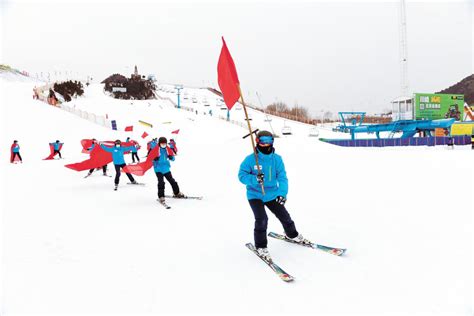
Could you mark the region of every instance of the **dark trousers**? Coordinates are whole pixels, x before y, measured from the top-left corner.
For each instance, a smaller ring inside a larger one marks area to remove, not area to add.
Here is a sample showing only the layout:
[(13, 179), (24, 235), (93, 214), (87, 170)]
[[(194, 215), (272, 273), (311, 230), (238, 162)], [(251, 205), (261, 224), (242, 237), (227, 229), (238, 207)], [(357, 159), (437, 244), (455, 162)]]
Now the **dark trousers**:
[[(103, 174), (105, 175), (107, 171), (107, 165), (103, 165), (105, 166), (102, 166)], [(93, 168), (89, 170), (89, 174), (92, 174), (94, 170), (94, 168)]]
[(138, 156), (137, 152), (132, 152), (132, 160), (133, 164), (135, 161), (135, 156), (137, 160), (139, 163), (140, 161), (140, 160)]
[(160, 198), (165, 196), (165, 186), (164, 177), (171, 184), (173, 191), (175, 195), (179, 193), (180, 192), (178, 184), (172, 176), (171, 172), (166, 173), (164, 174), (156, 171), (156, 175), (158, 179), (158, 197)]
[(294, 238), (298, 236), (298, 232), (297, 231), (294, 223), (285, 207), (274, 200), (265, 203), (259, 199), (250, 199), (249, 202), (255, 217), (254, 235), (255, 245), (256, 248), (267, 248), (267, 230), (268, 218), (265, 210), (265, 206), (278, 218), (282, 225), (284, 229), (286, 235), (291, 238)]
[(60, 158), (62, 158), (61, 154), (59, 150), (54, 150), (54, 154), (58, 154)]
[(12, 162), (15, 161), (15, 157), (18, 156), (21, 162), (22, 160), (21, 156), (19, 152), (14, 152), (13, 155)]
[[(127, 164), (123, 164), (119, 165), (113, 165), (115, 166), (116, 174), (114, 182), (117, 186), (119, 183), (120, 176), (121, 174), (121, 170), (119, 169), (123, 169), (126, 165)], [(127, 177), (129, 178), (130, 182), (134, 182), (135, 181), (133, 177), (130, 173), (126, 173)]]

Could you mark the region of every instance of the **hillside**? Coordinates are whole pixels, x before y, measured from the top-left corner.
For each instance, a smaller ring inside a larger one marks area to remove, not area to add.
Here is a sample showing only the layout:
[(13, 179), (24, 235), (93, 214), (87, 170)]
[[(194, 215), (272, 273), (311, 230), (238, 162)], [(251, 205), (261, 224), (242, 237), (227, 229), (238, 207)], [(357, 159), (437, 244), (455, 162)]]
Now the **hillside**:
[(474, 74), (471, 75), (463, 79), (459, 82), (448, 88), (440, 91), (436, 93), (455, 94), (463, 94), (465, 97), (465, 102), (469, 105), (474, 105)]

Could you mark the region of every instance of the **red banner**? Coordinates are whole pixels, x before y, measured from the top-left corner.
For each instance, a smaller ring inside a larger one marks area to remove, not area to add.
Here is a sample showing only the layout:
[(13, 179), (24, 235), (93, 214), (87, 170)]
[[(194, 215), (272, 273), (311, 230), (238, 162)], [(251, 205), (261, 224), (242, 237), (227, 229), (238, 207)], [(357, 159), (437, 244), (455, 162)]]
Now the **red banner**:
[(222, 93), (226, 106), (230, 110), (238, 100), (240, 96), (239, 81), (237, 73), (234, 62), (226, 45), (224, 38), (222, 37), (223, 44), (220, 55), (218, 63), (218, 83)]

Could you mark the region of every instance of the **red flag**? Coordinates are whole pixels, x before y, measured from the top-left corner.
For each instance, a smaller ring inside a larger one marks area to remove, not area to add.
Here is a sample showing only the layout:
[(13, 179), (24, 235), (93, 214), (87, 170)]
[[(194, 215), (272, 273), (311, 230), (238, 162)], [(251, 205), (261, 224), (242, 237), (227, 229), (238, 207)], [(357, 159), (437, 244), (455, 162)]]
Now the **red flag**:
[(178, 134), (180, 130), (181, 129), (177, 129), (177, 130), (170, 132), (173, 134)]
[(145, 138), (149, 135), (147, 132), (143, 132), (142, 136), (140, 136), (144, 139)]
[(234, 62), (226, 45), (224, 38), (222, 37), (223, 44), (220, 55), (218, 63), (218, 83), (222, 93), (226, 106), (230, 110), (238, 100), (240, 96), (239, 85), (239, 81), (237, 73)]
[(125, 130), (123, 131), (131, 131), (129, 132), (133, 131), (133, 126), (129, 126), (125, 127)]
[(65, 167), (78, 171), (88, 170), (93, 168), (97, 168), (106, 165), (112, 161), (112, 154), (103, 150), (100, 145), (96, 144), (90, 153), (90, 158), (84, 161), (77, 163), (65, 165)]

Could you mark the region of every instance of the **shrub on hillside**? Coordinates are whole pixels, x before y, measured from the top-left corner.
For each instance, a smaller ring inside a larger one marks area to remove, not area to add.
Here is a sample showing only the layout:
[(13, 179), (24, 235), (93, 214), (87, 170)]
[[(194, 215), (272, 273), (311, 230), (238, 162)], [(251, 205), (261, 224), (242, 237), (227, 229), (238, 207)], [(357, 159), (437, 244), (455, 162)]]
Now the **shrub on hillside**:
[(60, 94), (64, 97), (65, 101), (71, 101), (73, 97), (78, 96), (82, 96), (84, 92), (82, 83), (78, 81), (72, 81), (70, 80), (68, 81), (54, 84), (54, 91), (55, 91)]

